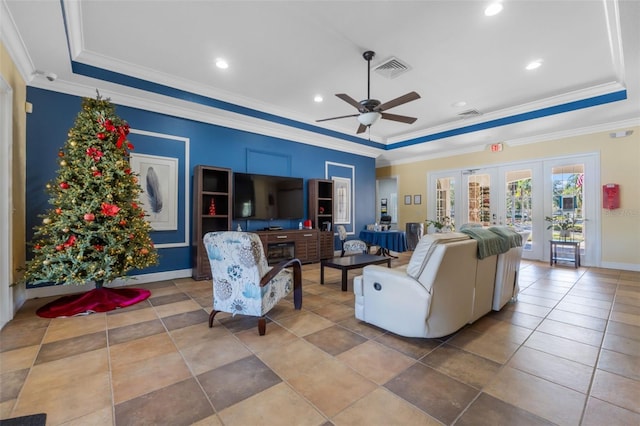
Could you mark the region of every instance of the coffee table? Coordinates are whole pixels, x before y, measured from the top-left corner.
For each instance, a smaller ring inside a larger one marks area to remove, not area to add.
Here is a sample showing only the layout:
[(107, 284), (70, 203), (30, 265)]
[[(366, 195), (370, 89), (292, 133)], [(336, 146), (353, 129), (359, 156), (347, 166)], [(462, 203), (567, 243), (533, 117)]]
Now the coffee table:
[(342, 270), (342, 291), (347, 291), (348, 271), (352, 269), (357, 269), (369, 265), (386, 263), (389, 268), (391, 264), (391, 258), (369, 254), (357, 254), (341, 257), (336, 257), (329, 259), (325, 259), (321, 261), (321, 270), (320, 283), (324, 285), (324, 268), (327, 267)]

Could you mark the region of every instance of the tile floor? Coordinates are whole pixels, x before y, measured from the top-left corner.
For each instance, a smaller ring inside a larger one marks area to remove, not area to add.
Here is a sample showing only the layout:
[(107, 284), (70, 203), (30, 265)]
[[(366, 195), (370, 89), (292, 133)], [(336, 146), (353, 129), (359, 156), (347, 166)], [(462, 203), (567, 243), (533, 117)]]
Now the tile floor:
[[(140, 285), (153, 291), (150, 299), (133, 307), (113, 312), (72, 318), (44, 319), (35, 316), (35, 309), (52, 299), (29, 300), (16, 316), (0, 333), (0, 419), (45, 412), (48, 425), (354, 425), (549, 425), (640, 425), (640, 272), (556, 266), (552, 268), (543, 263), (523, 262), (520, 277), (522, 292), (518, 300), (443, 339), (407, 339), (355, 320), (353, 292), (340, 292), (339, 271), (327, 270), (326, 285), (319, 285), (319, 265), (305, 265), (303, 272), (303, 310), (295, 311), (290, 300), (284, 300), (270, 313), (266, 336), (258, 337), (255, 319), (218, 314), (212, 330), (207, 325), (211, 299), (211, 282), (184, 279)], [(393, 262), (394, 266), (409, 261), (406, 254)]]

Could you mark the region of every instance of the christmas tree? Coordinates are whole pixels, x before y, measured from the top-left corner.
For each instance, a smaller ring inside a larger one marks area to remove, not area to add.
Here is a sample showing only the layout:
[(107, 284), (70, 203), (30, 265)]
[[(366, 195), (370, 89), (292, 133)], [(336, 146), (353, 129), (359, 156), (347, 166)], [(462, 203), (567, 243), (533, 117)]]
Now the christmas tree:
[(125, 278), (128, 271), (157, 264), (158, 255), (149, 234), (151, 227), (137, 201), (142, 190), (137, 177), (130, 169), (129, 152), (135, 148), (127, 139), (129, 125), (117, 116), (113, 104), (98, 95), (96, 99), (86, 98), (82, 100), (82, 108), (68, 134), (67, 142), (59, 152), (57, 176), (45, 186), (50, 196), (49, 203), (52, 207), (42, 215), (42, 223), (34, 228), (35, 232), (32, 243), (34, 256), (26, 265), (23, 281), (31, 283), (52, 282), (60, 284), (84, 284), (93, 280), (99, 288), (117, 278)]

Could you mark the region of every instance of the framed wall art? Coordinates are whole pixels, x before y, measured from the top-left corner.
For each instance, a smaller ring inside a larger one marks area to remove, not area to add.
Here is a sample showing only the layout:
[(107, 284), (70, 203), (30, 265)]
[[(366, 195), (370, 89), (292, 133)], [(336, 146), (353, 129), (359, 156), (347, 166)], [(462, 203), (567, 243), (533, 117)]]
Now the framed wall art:
[(169, 231), (178, 229), (178, 159), (153, 155), (131, 153), (130, 158), (131, 169), (138, 175), (139, 183), (143, 190), (139, 200), (145, 211), (148, 219), (154, 231)]
[(332, 179), (334, 183), (334, 205), (335, 211), (334, 224), (347, 224), (351, 223), (351, 179), (347, 178), (333, 176)]

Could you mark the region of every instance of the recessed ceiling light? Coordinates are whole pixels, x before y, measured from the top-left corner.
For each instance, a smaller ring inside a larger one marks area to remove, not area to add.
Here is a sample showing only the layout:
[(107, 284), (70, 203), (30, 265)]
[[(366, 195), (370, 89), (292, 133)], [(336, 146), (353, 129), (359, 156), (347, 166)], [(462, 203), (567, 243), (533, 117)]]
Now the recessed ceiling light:
[(226, 60), (221, 58), (217, 58), (215, 64), (216, 62), (216, 66), (221, 69), (227, 69), (229, 65), (227, 61)]
[(542, 64), (542, 59), (538, 59), (531, 62), (525, 67), (527, 71), (528, 70), (533, 70), (539, 68)]
[(450, 105), (453, 107), (457, 108), (461, 107), (466, 106), (467, 103), (464, 101), (459, 101), (452, 104)]
[(503, 10), (503, 6), (501, 2), (495, 2), (490, 4), (490, 5), (486, 7), (484, 12), (485, 16), (492, 16), (496, 15), (502, 11)]
[(320, 95), (315, 95), (314, 100), (314, 102), (319, 103), (323, 101), (323, 97)]

